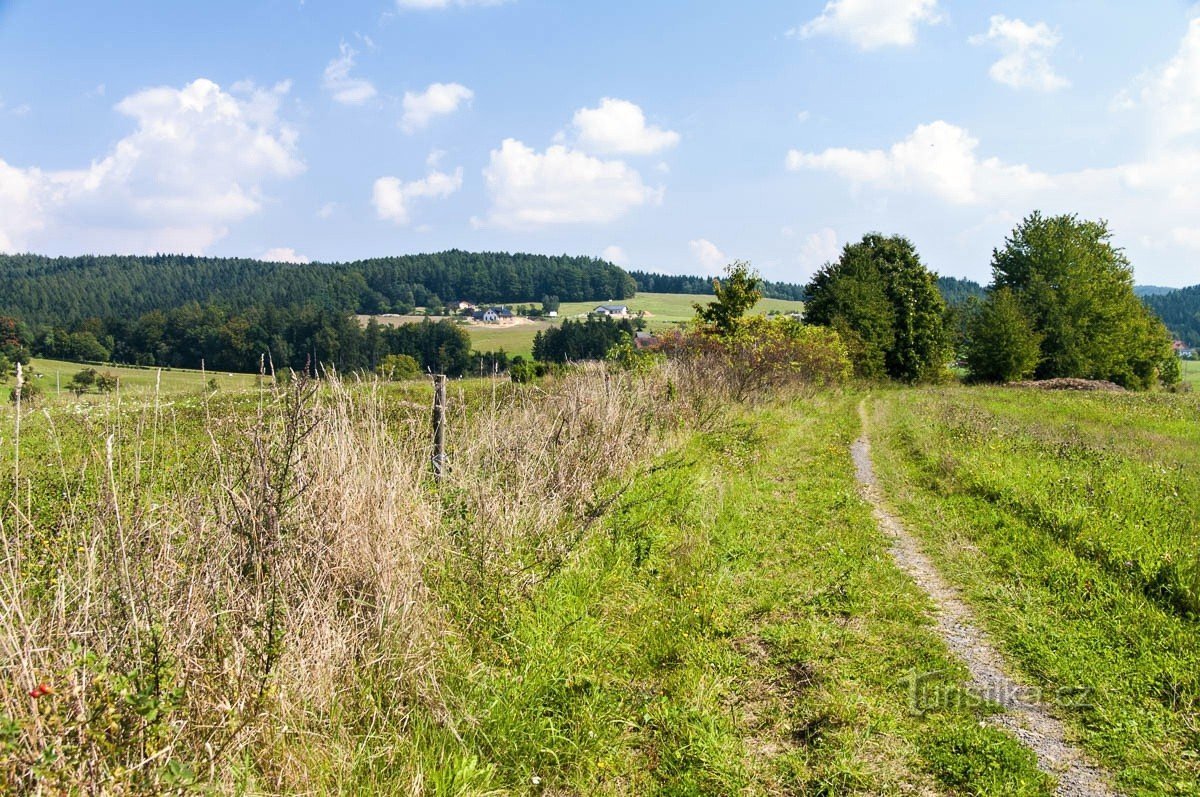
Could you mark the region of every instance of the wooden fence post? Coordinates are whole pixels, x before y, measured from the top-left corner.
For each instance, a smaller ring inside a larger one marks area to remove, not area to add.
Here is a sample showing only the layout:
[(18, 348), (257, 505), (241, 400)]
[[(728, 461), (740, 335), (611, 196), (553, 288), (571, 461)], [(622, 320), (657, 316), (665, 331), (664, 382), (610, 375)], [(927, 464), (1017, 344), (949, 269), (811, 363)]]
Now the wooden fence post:
[(434, 376), (434, 398), (432, 422), (433, 426), (433, 451), (432, 464), (435, 477), (439, 482), (443, 475), (445, 464), (445, 425), (446, 403), (446, 375), (439, 374)]

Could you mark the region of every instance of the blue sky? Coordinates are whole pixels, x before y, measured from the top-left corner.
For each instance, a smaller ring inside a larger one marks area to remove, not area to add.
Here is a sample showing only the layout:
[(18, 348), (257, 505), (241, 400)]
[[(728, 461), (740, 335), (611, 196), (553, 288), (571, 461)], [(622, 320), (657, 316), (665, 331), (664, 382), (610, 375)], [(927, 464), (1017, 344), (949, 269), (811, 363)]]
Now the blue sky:
[(1184, 2), (957, 2), (953, 0), (715, 1), (386, 0), (171, 3), (0, 2), (0, 250), (49, 253), (182, 251), (217, 255), (332, 260), (456, 248), (603, 255), (630, 267), (681, 273), (712, 273), (731, 258), (749, 259), (769, 278), (802, 282), (845, 243), (873, 230), (908, 235), (935, 271), (987, 281), (990, 252), (1031, 209), (1107, 218), (1143, 283), (1184, 285), (1200, 280), (1200, 9)]

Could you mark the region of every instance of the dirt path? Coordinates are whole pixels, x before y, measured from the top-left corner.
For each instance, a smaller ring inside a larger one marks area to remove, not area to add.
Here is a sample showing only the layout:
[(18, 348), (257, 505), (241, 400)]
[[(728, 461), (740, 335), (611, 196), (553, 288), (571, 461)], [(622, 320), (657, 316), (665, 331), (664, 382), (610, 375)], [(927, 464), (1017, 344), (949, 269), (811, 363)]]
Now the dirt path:
[(1012, 733), (1035, 752), (1040, 768), (1058, 778), (1057, 794), (1073, 797), (1118, 795), (1108, 784), (1105, 774), (1087, 762), (1082, 752), (1067, 740), (1063, 725), (1048, 712), (1045, 705), (1032, 699), (1033, 690), (1022, 686), (1007, 676), (1002, 658), (975, 622), (972, 612), (955, 590), (943, 580), (933, 562), (922, 552), (917, 540), (906, 531), (898, 518), (887, 510), (875, 475), (871, 458), (865, 402), (859, 405), (863, 434), (852, 446), (852, 454), (862, 493), (873, 504), (875, 516), (881, 528), (893, 541), (891, 552), (896, 561), (932, 599), (936, 607), (938, 630), (953, 653), (966, 664), (971, 677), (970, 691), (1003, 706), (1006, 711), (988, 720)]

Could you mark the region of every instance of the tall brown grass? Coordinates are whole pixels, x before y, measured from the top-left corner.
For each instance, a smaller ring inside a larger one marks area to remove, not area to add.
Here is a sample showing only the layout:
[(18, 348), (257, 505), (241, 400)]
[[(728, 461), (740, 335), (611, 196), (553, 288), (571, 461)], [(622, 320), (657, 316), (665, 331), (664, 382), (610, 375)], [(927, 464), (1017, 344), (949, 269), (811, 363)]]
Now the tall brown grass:
[[(562, 565), (635, 461), (648, 457), (682, 421), (666, 369), (624, 374), (593, 365), (538, 387), (520, 388), (503, 383), (453, 391), (449, 469), (440, 485), (431, 478), (427, 404), (375, 382), (305, 381), (264, 389), (251, 401), (204, 399), (200, 440), (181, 431), (180, 410), (157, 398), (141, 406), (121, 405), (119, 395), (99, 417), (62, 429), (58, 407), (25, 417), (23, 449), (13, 448), (12, 482), (0, 524), (0, 792), (159, 793), (203, 784), (218, 789), (290, 794), (329, 788), (346, 762), (329, 717), (356, 711), (356, 723), (369, 729), (376, 713), (389, 713), (389, 727), (403, 727), (404, 713), (419, 709), (455, 726), (440, 680), (443, 650), (489, 620), (484, 609), (515, 601)], [(479, 614), (447, 612), (442, 586), (453, 581), (459, 595), (480, 595)], [(363, 699), (364, 682), (385, 692)]]

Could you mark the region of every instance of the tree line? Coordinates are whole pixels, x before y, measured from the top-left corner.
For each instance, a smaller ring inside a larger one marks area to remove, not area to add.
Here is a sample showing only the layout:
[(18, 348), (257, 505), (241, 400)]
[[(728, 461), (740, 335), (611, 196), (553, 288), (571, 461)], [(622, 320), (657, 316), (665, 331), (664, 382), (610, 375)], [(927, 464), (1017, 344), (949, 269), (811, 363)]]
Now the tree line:
[(925, 267), (910, 240), (873, 233), (844, 248), (839, 260), (822, 268), (807, 287), (806, 321), (837, 329), (850, 350), (859, 375), (912, 382), (942, 379), (947, 362), (958, 356), (972, 381), (993, 382), (1070, 377), (1110, 381), (1133, 390), (1177, 384), (1181, 369), (1172, 349), (1171, 336), (1161, 320), (1134, 293), (1132, 266), (1122, 251), (1112, 245), (1110, 232), (1105, 222), (1084, 220), (1072, 215), (1045, 216), (1036, 211), (1020, 223), (992, 257), (992, 282), (982, 296), (968, 294), (958, 308), (948, 306), (934, 274)]
[(436, 308), (451, 300), (465, 299), (477, 303), (513, 303), (554, 295), (563, 301), (602, 301), (632, 297), (637, 286), (622, 269), (596, 258), (450, 250), (446, 252), (382, 258), (342, 263), (288, 264), (236, 258), (210, 258), (178, 255), (50, 257), (31, 255), (0, 255), (0, 313), (32, 323), (70, 324), (92, 317), (137, 317), (152, 310), (165, 311), (191, 303), (220, 305), (237, 312), (249, 308), (314, 306), (344, 313), (406, 313), (419, 306)]
[[(636, 270), (628, 272), (630, 276), (636, 282), (637, 290), (642, 292), (699, 295), (714, 295), (713, 278), (687, 275), (669, 275)], [(803, 285), (791, 283), (766, 281), (759, 279), (759, 291), (763, 297), (796, 301), (803, 301), (805, 297), (805, 290)]]
[(12, 361), (30, 355), (81, 362), (110, 362), (120, 364), (252, 373), (261, 369), (318, 373), (332, 369), (346, 373), (377, 370), (388, 355), (408, 355), (424, 370), (459, 376), (471, 371), (472, 357), (469, 335), (460, 325), (448, 319), (389, 327), (371, 320), (364, 326), (353, 316), (311, 304), (292, 308), (258, 307), (235, 310), (213, 304), (192, 303), (167, 311), (154, 310), (133, 319), (117, 317), (87, 319), (70, 326), (29, 327), (0, 317), (0, 353)]
[(1200, 284), (1163, 293), (1143, 296), (1143, 302), (1159, 315), (1174, 335), (1191, 347), (1200, 347)]

